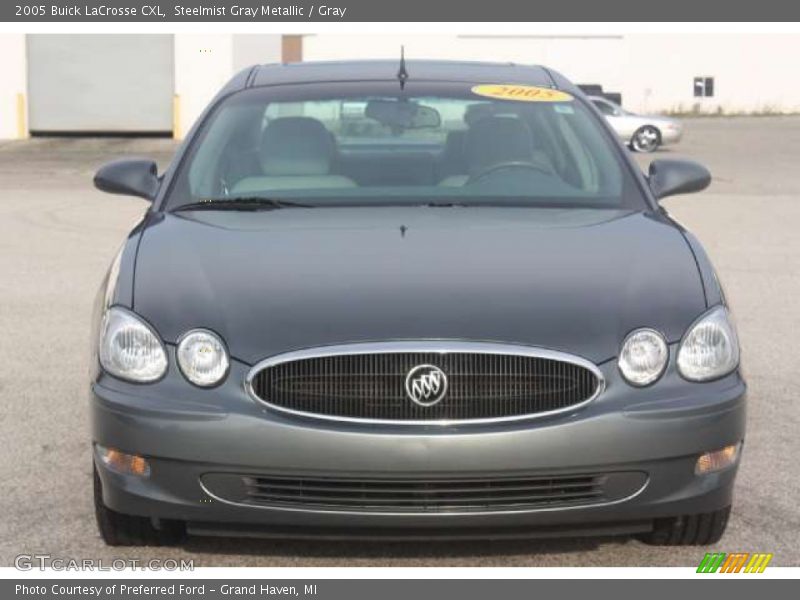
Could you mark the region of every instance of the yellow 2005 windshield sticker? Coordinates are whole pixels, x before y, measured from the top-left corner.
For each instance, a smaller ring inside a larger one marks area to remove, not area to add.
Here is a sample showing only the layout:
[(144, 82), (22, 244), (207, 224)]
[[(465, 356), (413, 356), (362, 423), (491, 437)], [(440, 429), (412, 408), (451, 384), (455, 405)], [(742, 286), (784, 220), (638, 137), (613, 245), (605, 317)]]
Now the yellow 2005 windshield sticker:
[(510, 100), (528, 102), (561, 102), (574, 100), (569, 93), (554, 89), (534, 86), (502, 84), (483, 84), (472, 87), (471, 91), (475, 94), (486, 97), (506, 100)]

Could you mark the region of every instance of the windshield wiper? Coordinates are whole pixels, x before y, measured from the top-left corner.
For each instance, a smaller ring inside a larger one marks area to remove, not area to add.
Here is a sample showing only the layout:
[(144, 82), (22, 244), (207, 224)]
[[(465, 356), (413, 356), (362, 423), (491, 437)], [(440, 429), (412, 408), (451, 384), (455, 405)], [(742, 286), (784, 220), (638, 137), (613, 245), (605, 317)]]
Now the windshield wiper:
[(313, 208), (314, 205), (298, 203), (290, 201), (263, 197), (254, 196), (250, 197), (225, 197), (204, 199), (199, 201), (179, 206), (174, 211), (199, 210), (235, 210), (246, 211), (273, 210), (285, 208)]

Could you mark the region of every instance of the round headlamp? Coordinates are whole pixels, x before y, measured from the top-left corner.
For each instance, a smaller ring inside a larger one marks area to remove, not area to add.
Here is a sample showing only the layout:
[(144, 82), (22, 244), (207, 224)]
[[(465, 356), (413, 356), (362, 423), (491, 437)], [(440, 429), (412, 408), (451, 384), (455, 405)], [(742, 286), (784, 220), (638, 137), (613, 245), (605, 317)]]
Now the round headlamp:
[(182, 374), (192, 383), (201, 387), (211, 387), (221, 382), (227, 374), (229, 367), (229, 360), (226, 348), (220, 337), (208, 330), (198, 329), (187, 333), (180, 339), (177, 349), (177, 361)]
[(618, 363), (621, 373), (628, 382), (635, 386), (646, 386), (658, 380), (665, 370), (669, 356), (668, 346), (663, 336), (657, 331), (650, 329), (639, 329), (630, 333), (623, 343)]

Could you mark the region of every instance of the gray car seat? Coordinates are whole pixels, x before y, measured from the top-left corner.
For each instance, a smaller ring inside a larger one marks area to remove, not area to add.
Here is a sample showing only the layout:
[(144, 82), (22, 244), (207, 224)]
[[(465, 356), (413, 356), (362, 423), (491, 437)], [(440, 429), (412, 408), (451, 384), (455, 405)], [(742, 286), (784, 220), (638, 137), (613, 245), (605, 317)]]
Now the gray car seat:
[(331, 166), (335, 151), (335, 143), (331, 135), (320, 121), (307, 117), (282, 117), (269, 122), (262, 135), (259, 157), (260, 165), (263, 175), (246, 177), (235, 184), (231, 191), (236, 194), (274, 190), (340, 188), (356, 187), (356, 183), (348, 177), (331, 173)]
[(444, 149), (440, 160), (439, 175), (440, 179), (450, 176), (463, 174), (467, 172), (467, 164), (465, 146), (466, 130), (453, 130), (448, 133), (446, 139)]
[(552, 171), (552, 166), (546, 156), (534, 147), (533, 138), (529, 127), (525, 121), (514, 115), (496, 115), (482, 118), (473, 122), (465, 134), (464, 143), (467, 165), (467, 173), (447, 177), (439, 183), (443, 186), (461, 186), (467, 183), (469, 179), (495, 166), (508, 163), (529, 163), (548, 171)]

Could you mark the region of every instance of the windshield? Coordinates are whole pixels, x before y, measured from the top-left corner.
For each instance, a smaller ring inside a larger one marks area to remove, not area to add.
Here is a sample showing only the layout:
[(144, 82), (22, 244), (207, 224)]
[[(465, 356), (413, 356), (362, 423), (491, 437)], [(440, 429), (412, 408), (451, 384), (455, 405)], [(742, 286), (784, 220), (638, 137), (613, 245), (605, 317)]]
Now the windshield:
[[(275, 200), (270, 206), (449, 205), (492, 205), (618, 208), (643, 208), (643, 201), (615, 147), (582, 102), (566, 93), (524, 86), (407, 83), (402, 91), (397, 82), (345, 83), (262, 87), (238, 92), (222, 102), (207, 119), (183, 160), (169, 199), (168, 209), (208, 202)], [(535, 96), (542, 91), (545, 101), (524, 96)]]

